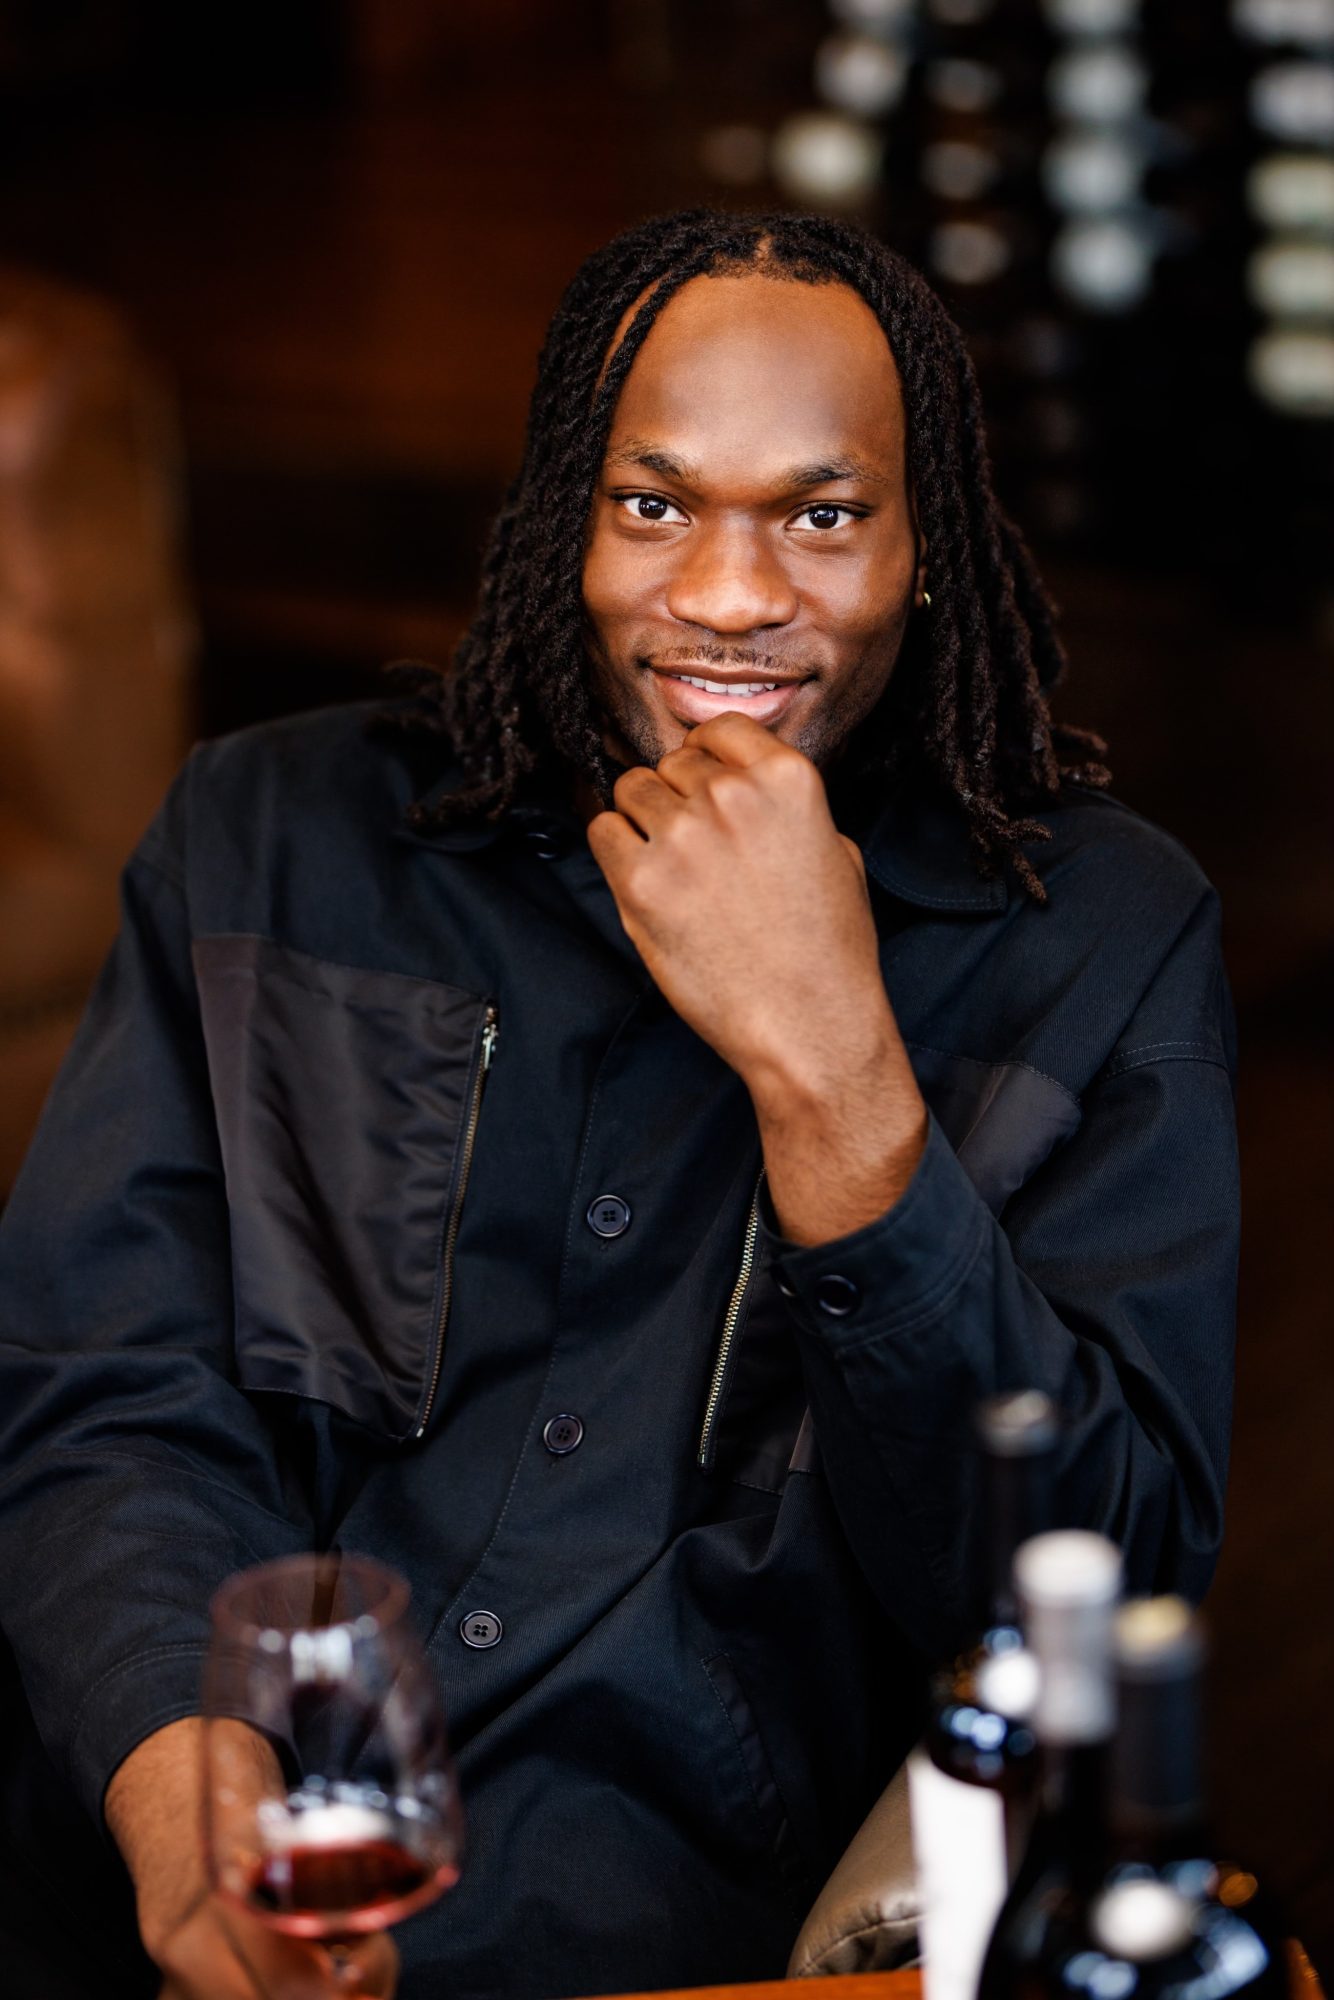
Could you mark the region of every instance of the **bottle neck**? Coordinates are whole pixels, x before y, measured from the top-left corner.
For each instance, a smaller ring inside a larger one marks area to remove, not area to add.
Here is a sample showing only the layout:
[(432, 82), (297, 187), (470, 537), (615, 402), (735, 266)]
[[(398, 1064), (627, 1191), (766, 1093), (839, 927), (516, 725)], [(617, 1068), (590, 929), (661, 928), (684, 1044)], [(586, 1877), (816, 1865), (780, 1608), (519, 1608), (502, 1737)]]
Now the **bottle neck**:
[(1117, 1732), (1109, 1767), (1109, 1815), (1118, 1852), (1130, 1859), (1165, 1860), (1201, 1851), (1204, 1817), (1200, 1743), (1200, 1693), (1198, 1668), (1192, 1664), (1161, 1678), (1136, 1680), (1123, 1674), (1119, 1683)]
[(1041, 1748), (1040, 1814), (1046, 1846), (1061, 1854), (1076, 1885), (1093, 1890), (1103, 1877), (1107, 1856), (1107, 1741), (1070, 1744), (1045, 1742)]
[(1053, 1450), (1048, 1446), (1023, 1455), (1003, 1456), (991, 1451), (985, 1456), (983, 1490), (987, 1523), (987, 1588), (990, 1628), (1019, 1627), (1020, 1607), (1014, 1583), (1014, 1558), (1019, 1545), (1050, 1528), (1053, 1510)]

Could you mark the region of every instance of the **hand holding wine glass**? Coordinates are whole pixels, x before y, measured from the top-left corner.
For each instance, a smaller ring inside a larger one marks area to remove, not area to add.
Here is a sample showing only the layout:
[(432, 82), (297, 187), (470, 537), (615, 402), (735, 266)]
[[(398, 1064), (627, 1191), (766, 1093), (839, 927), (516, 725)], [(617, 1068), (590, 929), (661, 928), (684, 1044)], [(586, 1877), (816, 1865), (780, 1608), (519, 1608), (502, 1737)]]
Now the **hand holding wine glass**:
[(222, 1588), (213, 1605), (213, 1637), (204, 1680), (204, 1814), (210, 1878), (224, 1904), (293, 1939), (319, 1941), (322, 1959), (348, 1993), (362, 1984), (363, 1971), (349, 1941), (380, 1930), (428, 1903), (458, 1877), (462, 1824), (438, 1696), (407, 1620), (407, 1588), (400, 1578), (361, 1558), (331, 1555), (297, 1558), (242, 1573)]

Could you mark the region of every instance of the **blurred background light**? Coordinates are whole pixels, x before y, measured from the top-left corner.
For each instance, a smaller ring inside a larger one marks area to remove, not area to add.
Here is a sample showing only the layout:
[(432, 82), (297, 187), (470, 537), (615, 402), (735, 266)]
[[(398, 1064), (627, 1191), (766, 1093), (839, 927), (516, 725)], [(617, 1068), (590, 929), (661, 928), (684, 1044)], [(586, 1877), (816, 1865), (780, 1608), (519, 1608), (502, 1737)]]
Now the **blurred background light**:
[(1148, 71), (1133, 50), (1123, 43), (1107, 42), (1072, 48), (1052, 61), (1047, 73), (1047, 95), (1055, 110), (1072, 121), (1115, 123), (1131, 119), (1141, 110), (1148, 86)]
[(1334, 146), (1334, 64), (1311, 61), (1293, 61), (1262, 68), (1251, 81), (1250, 110), (1256, 126), (1273, 137), (1300, 145)]
[(927, 0), (927, 12), (932, 19), (946, 27), (972, 27), (984, 20), (994, 10), (995, 0)]
[(988, 110), (1002, 96), (1003, 80), (1001, 72), (992, 65), (965, 58), (942, 58), (927, 64), (925, 86), (927, 97), (940, 108), (954, 113), (973, 114)]
[(1233, 0), (1232, 19), (1237, 31), (1255, 41), (1270, 44), (1291, 43), (1315, 48), (1334, 45), (1334, 0)]
[(1063, 35), (1076, 36), (1106, 36), (1126, 32), (1136, 23), (1139, 12), (1139, 0), (1044, 0), (1044, 11), (1053, 28)]
[(1248, 357), (1248, 374), (1253, 387), (1263, 400), (1284, 414), (1320, 418), (1334, 417), (1334, 334), (1278, 327), (1260, 336), (1252, 345)]
[(1006, 238), (997, 227), (989, 223), (959, 220), (943, 223), (930, 234), (928, 254), (932, 267), (947, 283), (969, 287), (989, 283), (1001, 275), (1011, 263), (1011, 248)]
[(896, 36), (911, 28), (917, 9), (917, 0), (830, 0), (830, 12), (836, 20), (853, 29), (863, 29), (883, 35)]
[(1065, 294), (1082, 307), (1098, 313), (1123, 313), (1142, 303), (1150, 288), (1154, 247), (1148, 231), (1125, 220), (1099, 219), (1072, 222), (1059, 232), (1050, 251), (1053, 278)]
[(1266, 226), (1275, 229), (1334, 231), (1334, 159), (1320, 153), (1276, 153), (1262, 157), (1252, 168), (1246, 182), (1247, 201), (1253, 215)]
[(1247, 266), (1247, 288), (1251, 299), (1262, 311), (1278, 320), (1315, 320), (1334, 326), (1334, 246), (1304, 241), (1281, 239), (1266, 244), (1253, 254)]
[(1071, 213), (1097, 213), (1124, 207), (1136, 198), (1144, 166), (1143, 154), (1115, 130), (1085, 129), (1066, 131), (1048, 146), (1042, 158), (1041, 173), (1045, 193), (1056, 208)]
[(923, 184), (932, 194), (945, 201), (972, 201), (983, 195), (1000, 175), (999, 156), (990, 148), (978, 143), (959, 140), (939, 140), (926, 145), (921, 154), (919, 172)]
[(845, 33), (828, 37), (816, 51), (815, 79), (818, 92), (828, 102), (861, 118), (876, 118), (893, 108), (903, 98), (910, 67), (908, 54), (898, 46), (864, 33)]
[(770, 168), (781, 188), (795, 199), (818, 206), (848, 207), (856, 205), (868, 197), (877, 184), (883, 148), (878, 134), (845, 114), (830, 112), (801, 112), (785, 120), (773, 137)]

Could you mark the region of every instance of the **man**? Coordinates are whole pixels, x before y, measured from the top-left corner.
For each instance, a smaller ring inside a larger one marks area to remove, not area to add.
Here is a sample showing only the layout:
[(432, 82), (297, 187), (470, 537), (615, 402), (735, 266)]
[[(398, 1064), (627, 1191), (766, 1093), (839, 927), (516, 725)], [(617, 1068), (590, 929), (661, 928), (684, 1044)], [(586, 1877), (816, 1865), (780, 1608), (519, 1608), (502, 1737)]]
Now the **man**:
[[(397, 706), (377, 734), (347, 710), (281, 723), (197, 751), (126, 875), (125, 929), (13, 1201), (4, 1266), (4, 1622), (50, 1755), (126, 1857), (146, 1945), (177, 1997), (334, 1991), (321, 1956), (214, 1909), (192, 1838), (199, 1670), (211, 1591), (235, 1568), (316, 1544), (361, 1549), (406, 1571), (447, 1702), (471, 1833), (459, 1888), (401, 1931), (404, 1994), (572, 1994), (780, 1974), (806, 1905), (915, 1734), (923, 1663), (950, 1650), (976, 1613), (969, 1414), (996, 1387), (1045, 1387), (1066, 1411), (1061, 1512), (1122, 1541), (1134, 1585), (1204, 1591), (1220, 1535), (1235, 1249), (1229, 1022), (1210, 887), (1174, 844), (1098, 793), (1097, 741), (1052, 727), (1045, 696), (1061, 664), (1049, 606), (1022, 543), (992, 499), (974, 381), (957, 332), (919, 278), (864, 236), (822, 219), (691, 214), (649, 224), (598, 253), (574, 279), (543, 350), (524, 465), (494, 532), (479, 611), (452, 678)], [(364, 1971), (371, 1991), (392, 1981), (388, 1947)]]

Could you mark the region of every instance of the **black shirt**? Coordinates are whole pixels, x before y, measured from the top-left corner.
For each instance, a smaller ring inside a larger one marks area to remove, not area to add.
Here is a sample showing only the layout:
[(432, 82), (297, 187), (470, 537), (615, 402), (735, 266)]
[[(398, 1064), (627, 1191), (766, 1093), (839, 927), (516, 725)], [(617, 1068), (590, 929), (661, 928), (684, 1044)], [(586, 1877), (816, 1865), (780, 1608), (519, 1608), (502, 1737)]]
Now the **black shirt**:
[(47, 1747), (94, 1815), (111, 1771), (148, 1731), (195, 1708), (210, 1592), (234, 1568), (314, 1544), (362, 1550), (405, 1570), (446, 1702), (470, 1826), (460, 1886), (402, 1930), (406, 1995), (573, 1994), (779, 1975), (807, 1904), (915, 1733), (923, 1662), (947, 1652), (976, 1614), (971, 1405), (995, 1388), (1041, 1386), (1064, 1408), (1061, 1516), (1122, 1541), (1133, 1586), (1204, 1592), (1220, 1538), (1237, 1244), (1230, 1021), (1212, 890), (1176, 844), (1106, 797), (1074, 789), (1044, 816), (1054, 839), (1035, 853), (1051, 905), (973, 872), (963, 826), (948, 809), (890, 804), (863, 842), (889, 995), (933, 1116), (926, 1154), (896, 1208), (842, 1242), (796, 1250), (772, 1231), (747, 1091), (650, 984), (575, 819), (547, 803), (434, 838), (404, 825), (414, 786), (406, 751), (346, 708), (265, 727), (196, 751), (125, 874), (125, 923), (31, 1151), (0, 1237), (0, 1612)]

